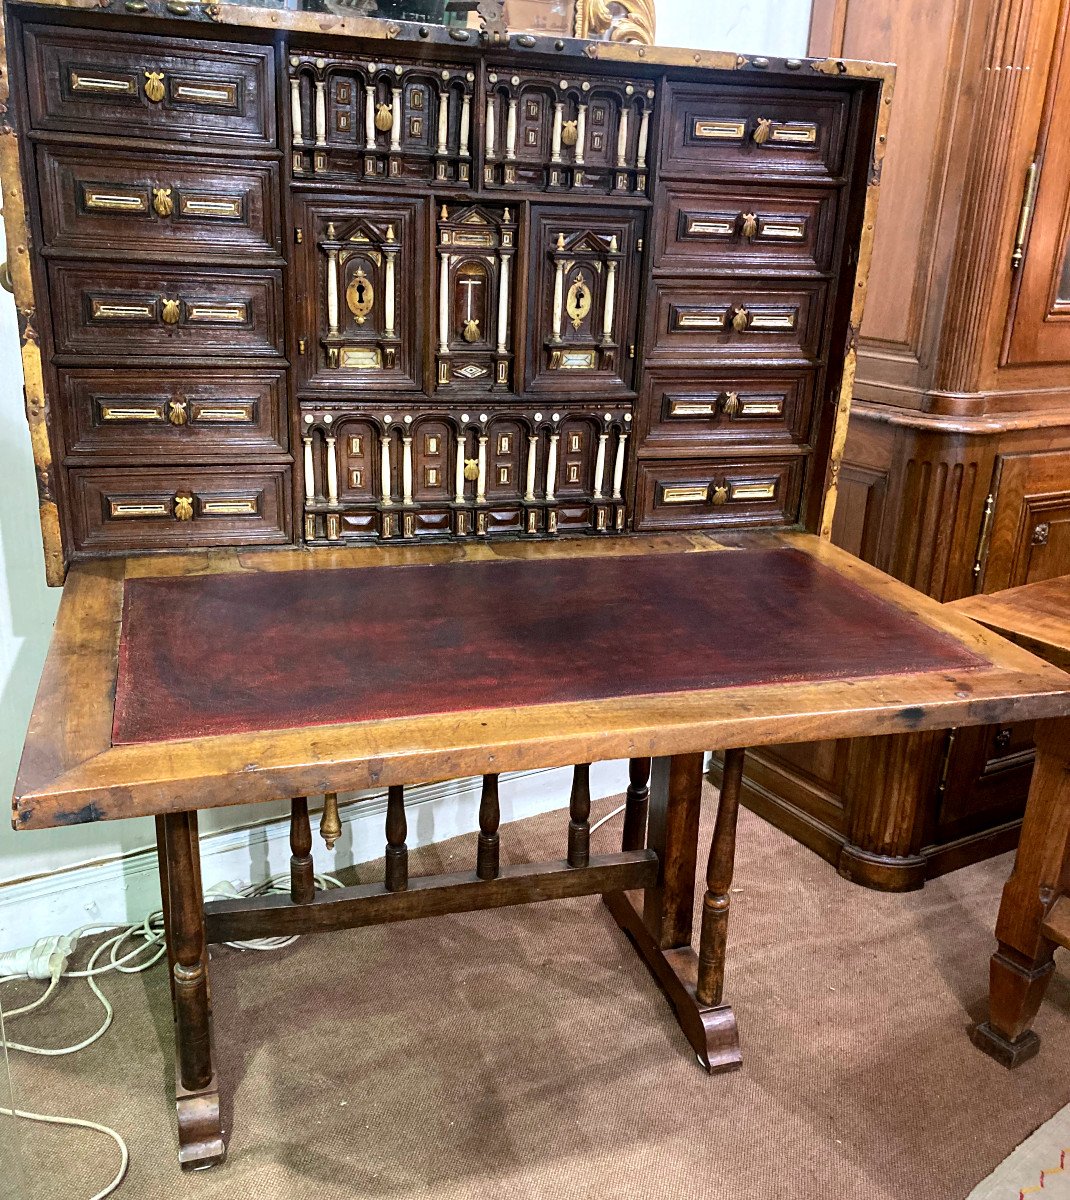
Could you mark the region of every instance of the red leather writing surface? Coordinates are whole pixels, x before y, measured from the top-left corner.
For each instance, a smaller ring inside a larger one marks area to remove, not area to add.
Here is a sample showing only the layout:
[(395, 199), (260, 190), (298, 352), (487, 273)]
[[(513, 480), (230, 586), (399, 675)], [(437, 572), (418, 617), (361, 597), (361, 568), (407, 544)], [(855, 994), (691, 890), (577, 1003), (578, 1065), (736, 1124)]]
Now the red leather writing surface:
[(126, 583), (113, 737), (118, 744), (460, 711), (733, 686), (969, 668), (983, 662), (962, 646), (793, 549), (766, 550), (260, 573), (132, 580)]

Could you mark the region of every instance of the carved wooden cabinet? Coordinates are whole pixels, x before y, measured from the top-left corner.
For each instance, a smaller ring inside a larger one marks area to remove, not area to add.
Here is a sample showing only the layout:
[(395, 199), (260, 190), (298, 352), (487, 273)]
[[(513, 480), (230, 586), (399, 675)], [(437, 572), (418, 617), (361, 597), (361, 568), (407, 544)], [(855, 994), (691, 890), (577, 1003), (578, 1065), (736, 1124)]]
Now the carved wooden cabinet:
[(844, 61), (781, 61), (519, 33), (398, 24), (301, 10), (112, 0), (81, 7), (42, 1), (6, 7), (10, 92), (4, 170), (26, 203), (7, 206), (51, 579), (76, 557), (199, 546), (475, 538), (613, 537), (635, 530), (830, 526), (844, 416), (845, 361), (861, 299), (890, 93), (890, 69)]

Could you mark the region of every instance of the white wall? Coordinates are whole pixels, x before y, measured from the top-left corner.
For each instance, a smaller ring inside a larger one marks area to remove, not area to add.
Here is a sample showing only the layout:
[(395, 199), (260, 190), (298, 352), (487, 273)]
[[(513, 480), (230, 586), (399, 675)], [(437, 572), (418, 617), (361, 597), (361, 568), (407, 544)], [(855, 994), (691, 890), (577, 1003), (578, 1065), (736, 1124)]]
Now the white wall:
[(663, 45), (707, 49), (718, 49), (778, 57), (803, 57), (806, 53), (812, 0), (753, 0), (749, 3), (741, 3), (737, 0), (657, 0), (657, 42)]

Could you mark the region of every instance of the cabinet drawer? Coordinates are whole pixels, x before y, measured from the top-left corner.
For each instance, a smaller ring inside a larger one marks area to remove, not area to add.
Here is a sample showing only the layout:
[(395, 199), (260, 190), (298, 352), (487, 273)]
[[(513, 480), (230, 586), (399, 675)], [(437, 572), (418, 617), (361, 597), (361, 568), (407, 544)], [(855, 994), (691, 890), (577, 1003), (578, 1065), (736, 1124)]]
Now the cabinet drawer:
[(112, 32), (98, 33), (52, 26), (28, 26), (25, 35), (30, 117), (35, 129), (100, 133), (113, 138), (144, 136), (201, 143), (242, 141), (254, 145), (276, 145), (272, 48), (161, 38)]
[(673, 371), (651, 367), (646, 371), (637, 433), (640, 451), (656, 453), (708, 453), (712, 449), (731, 452), (731, 446), (790, 446), (808, 441), (818, 373), (806, 370), (758, 373), (748, 372)]
[(824, 272), (830, 268), (834, 243), (837, 193), (815, 189), (784, 191), (748, 185), (688, 189), (666, 186), (657, 224), (654, 257), (654, 267), (685, 272), (694, 270), (697, 265), (707, 265), (712, 269), (738, 269), (749, 273), (774, 272)]
[(253, 543), (272, 544), (288, 542), (289, 468), (278, 466), (236, 471), (223, 467), (179, 468), (71, 469), (70, 478), (74, 515), (77, 550), (132, 550)]
[(838, 92), (757, 88), (731, 85), (694, 87), (672, 86), (671, 117), (666, 121), (661, 173), (666, 176), (701, 177), (763, 173), (814, 178), (838, 178), (842, 172), (849, 111), (849, 96)]
[(744, 359), (760, 356), (790, 361), (813, 360), (820, 357), (828, 288), (825, 283), (796, 284), (764, 283), (749, 280), (736, 283), (722, 279), (711, 282), (659, 283), (655, 290), (655, 342), (648, 359), (672, 362), (684, 354)]
[(222, 372), (205, 375), (159, 371), (76, 370), (59, 373), (71, 454), (130, 456), (141, 461), (170, 463), (285, 453), (288, 440), (285, 417), (285, 376), (280, 372), (255, 373)]
[(278, 208), (279, 166), (275, 161), (234, 164), (223, 158), (199, 157), (195, 160), (176, 155), (109, 151), (107, 156), (77, 148), (40, 146), (37, 153), (45, 244), (63, 254), (121, 255), (181, 255), (188, 259), (241, 255), (244, 262), (255, 256), (279, 260), (282, 248)]
[(780, 459), (726, 459), (697, 462), (665, 462), (639, 461), (637, 471), (635, 528), (648, 530), (705, 527), (781, 526), (795, 524), (797, 517), (805, 459), (800, 456)]
[(57, 353), (167, 357), (214, 357), (248, 355), (277, 355), (282, 353), (281, 276), (279, 272), (242, 272), (217, 269), (198, 271), (51, 264), (50, 272)]

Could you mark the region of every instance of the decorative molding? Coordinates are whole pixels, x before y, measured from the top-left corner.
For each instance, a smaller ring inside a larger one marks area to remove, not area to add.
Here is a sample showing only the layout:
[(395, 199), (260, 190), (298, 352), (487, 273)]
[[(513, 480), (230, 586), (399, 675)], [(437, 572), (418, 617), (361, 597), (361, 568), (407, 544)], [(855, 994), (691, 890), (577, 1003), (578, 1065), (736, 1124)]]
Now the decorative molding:
[(656, 21), (655, 0), (577, 0), (575, 18), (575, 36), (579, 38), (620, 42), (654, 43)]

